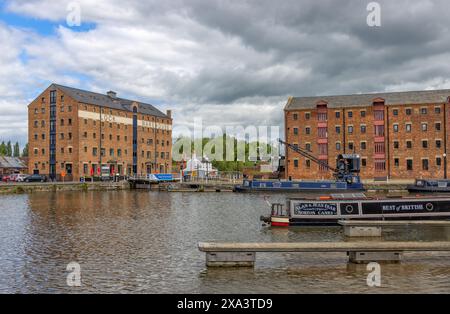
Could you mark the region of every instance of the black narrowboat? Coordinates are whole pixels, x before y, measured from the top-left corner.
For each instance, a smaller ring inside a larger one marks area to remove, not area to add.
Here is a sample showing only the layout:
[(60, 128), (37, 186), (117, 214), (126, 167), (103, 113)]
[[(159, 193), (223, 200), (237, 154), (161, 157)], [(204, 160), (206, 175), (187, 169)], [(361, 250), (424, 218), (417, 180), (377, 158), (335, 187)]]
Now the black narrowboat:
[(450, 193), (450, 180), (435, 180), (417, 179), (414, 185), (409, 185), (407, 188), (410, 193)]
[(317, 198), (294, 198), (288, 199), (286, 208), (281, 204), (272, 204), (270, 216), (262, 216), (261, 220), (273, 226), (320, 225), (335, 225), (341, 220), (411, 220), (450, 219), (450, 197), (440, 197), (426, 198), (422, 197), (388, 198), (370, 198), (361, 193), (354, 194), (344, 194), (334, 195)]

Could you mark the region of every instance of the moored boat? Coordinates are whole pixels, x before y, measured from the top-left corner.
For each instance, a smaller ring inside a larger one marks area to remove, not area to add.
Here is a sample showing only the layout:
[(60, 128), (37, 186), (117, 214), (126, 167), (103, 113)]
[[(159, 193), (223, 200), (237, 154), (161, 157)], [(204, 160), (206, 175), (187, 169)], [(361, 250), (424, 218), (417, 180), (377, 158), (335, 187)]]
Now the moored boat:
[(339, 220), (357, 219), (358, 220), (416, 220), (439, 219), (450, 219), (450, 197), (440, 197), (428, 198), (420, 197), (378, 198), (370, 198), (361, 193), (354, 194), (336, 194), (324, 197), (316, 198), (292, 198), (287, 201), (286, 207), (282, 204), (272, 204), (270, 216), (265, 217), (261, 217), (261, 220), (274, 226), (317, 225), (336, 225)]
[(249, 180), (244, 180), (242, 185), (235, 186), (234, 190), (237, 192), (281, 192), (279, 193), (288, 192), (327, 192), (329, 193), (333, 192), (352, 191), (360, 191), (364, 190), (364, 185), (360, 182), (359, 177), (354, 177), (354, 182), (336, 181), (271, 181)]
[(421, 179), (417, 179), (414, 185), (408, 185), (407, 189), (408, 189), (409, 192), (414, 193), (450, 193), (450, 180), (433, 180)]

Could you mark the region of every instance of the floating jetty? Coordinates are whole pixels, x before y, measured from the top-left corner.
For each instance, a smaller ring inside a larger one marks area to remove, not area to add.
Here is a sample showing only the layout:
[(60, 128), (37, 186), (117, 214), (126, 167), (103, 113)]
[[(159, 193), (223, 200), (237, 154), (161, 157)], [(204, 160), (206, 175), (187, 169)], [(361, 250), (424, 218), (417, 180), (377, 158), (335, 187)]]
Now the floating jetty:
[(338, 252), (347, 253), (350, 263), (357, 263), (380, 262), (400, 262), (402, 258), (403, 252), (446, 252), (450, 251), (450, 242), (329, 242), (289, 243), (213, 243), (204, 242), (198, 244), (199, 251), (206, 253), (206, 265), (209, 267), (254, 267), (257, 252), (267, 252), (278, 253), (289, 252), (312, 253), (334, 253)]

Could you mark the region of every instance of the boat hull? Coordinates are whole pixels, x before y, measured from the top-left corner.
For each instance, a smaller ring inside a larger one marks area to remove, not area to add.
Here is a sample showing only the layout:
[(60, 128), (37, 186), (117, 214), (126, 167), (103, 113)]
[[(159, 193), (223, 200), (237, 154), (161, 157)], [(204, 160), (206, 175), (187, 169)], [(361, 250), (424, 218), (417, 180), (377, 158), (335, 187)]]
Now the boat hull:
[(413, 193), (450, 193), (450, 188), (448, 187), (441, 188), (437, 187), (424, 187), (408, 186), (407, 188), (408, 192)]

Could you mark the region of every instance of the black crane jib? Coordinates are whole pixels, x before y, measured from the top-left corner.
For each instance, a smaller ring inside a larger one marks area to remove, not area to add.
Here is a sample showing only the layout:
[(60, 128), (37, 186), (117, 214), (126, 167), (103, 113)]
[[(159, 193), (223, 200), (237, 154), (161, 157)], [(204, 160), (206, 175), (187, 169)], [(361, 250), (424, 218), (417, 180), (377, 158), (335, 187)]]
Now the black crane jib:
[(309, 159), (318, 164), (335, 173), (339, 173), (339, 170), (333, 167), (329, 166), (329, 164), (319, 159), (315, 156), (311, 154), (308, 151), (301, 148), (288, 143), (280, 139), (279, 140), (280, 143), (286, 146), (295, 152), (303, 156), (304, 157)]

